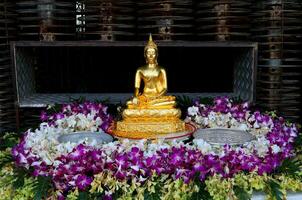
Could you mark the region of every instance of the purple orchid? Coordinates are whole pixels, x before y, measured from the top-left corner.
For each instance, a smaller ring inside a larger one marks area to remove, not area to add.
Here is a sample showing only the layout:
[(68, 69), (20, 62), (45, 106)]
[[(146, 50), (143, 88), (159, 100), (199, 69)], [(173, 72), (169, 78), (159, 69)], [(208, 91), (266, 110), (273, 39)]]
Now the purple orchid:
[(92, 178), (85, 175), (79, 175), (78, 177), (77, 175), (76, 181), (76, 185), (80, 190), (84, 190), (91, 184), (93, 180)]

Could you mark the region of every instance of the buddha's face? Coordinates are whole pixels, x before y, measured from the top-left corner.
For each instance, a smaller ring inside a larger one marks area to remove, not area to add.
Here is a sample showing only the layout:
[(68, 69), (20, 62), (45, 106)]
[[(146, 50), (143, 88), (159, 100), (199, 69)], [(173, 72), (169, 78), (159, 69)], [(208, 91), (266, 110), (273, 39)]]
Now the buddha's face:
[(156, 49), (152, 48), (148, 48), (145, 53), (145, 55), (147, 63), (152, 64), (156, 63), (157, 53)]

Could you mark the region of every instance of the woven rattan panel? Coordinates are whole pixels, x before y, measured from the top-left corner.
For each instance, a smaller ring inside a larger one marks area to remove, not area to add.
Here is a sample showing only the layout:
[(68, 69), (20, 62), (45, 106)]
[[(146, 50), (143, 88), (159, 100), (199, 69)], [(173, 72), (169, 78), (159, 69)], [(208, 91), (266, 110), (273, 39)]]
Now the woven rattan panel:
[(4, 131), (12, 131), (15, 127), (15, 120), (14, 97), (13, 89), (12, 83), (10, 51), (9, 41), (14, 39), (15, 32), (14, 9), (14, 5), (9, 1), (1, 0), (0, 3), (0, 134)]
[(255, 100), (255, 87), (256, 70), (254, 67), (257, 55), (255, 51), (251, 51), (247, 49), (242, 54), (242, 56), (237, 56), (235, 62), (234, 77), (234, 91), (236, 95), (242, 99), (248, 100), (252, 102)]

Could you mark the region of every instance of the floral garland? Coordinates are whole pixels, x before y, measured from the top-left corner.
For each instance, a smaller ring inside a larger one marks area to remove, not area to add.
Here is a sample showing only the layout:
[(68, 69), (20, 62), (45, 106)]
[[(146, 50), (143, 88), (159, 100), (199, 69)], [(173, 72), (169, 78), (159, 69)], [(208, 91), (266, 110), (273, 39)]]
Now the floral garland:
[[(264, 173), (270, 173), (277, 167), (287, 158), (294, 156), (293, 145), (294, 141), (298, 134), (297, 128), (295, 124), (286, 124), (284, 119), (271, 116), (268, 114), (261, 114), (258, 110), (252, 113), (249, 109), (248, 103), (238, 104), (233, 104), (232, 100), (227, 97), (219, 97), (214, 99), (214, 105), (205, 105), (195, 101), (194, 106), (188, 108), (188, 115), (186, 120), (195, 122), (199, 128), (233, 128), (247, 131), (254, 135), (256, 139), (239, 147), (233, 148), (227, 145), (218, 151), (218, 155), (222, 155), (221, 159), (228, 161), (232, 159), (231, 165), (227, 165), (231, 175), (239, 171), (245, 170), (251, 172), (256, 171), (261, 175)], [(196, 141), (202, 146), (206, 146), (206, 149), (216, 149), (201, 139)], [(225, 159), (225, 155), (230, 157)]]
[[(217, 148), (200, 139), (196, 139), (191, 143), (158, 141), (153, 143), (144, 140), (133, 142), (127, 140), (117, 141), (103, 145), (87, 143), (58, 143), (56, 139), (60, 134), (67, 134), (78, 130), (85, 131), (96, 131), (101, 129), (106, 130), (111, 119), (103, 105), (90, 103), (64, 105), (61, 112), (52, 115), (42, 114), (43, 123), (33, 132), (29, 129), (17, 146), (12, 149), (12, 153), (17, 165), (29, 169), (33, 169), (33, 176), (46, 176), (51, 178), (56, 190), (58, 199), (62, 199), (79, 191), (89, 191), (93, 193), (100, 193), (109, 198), (121, 190), (124, 196), (132, 196), (134, 191), (138, 196), (144, 195), (145, 190), (154, 195), (156, 186), (166, 185), (170, 188), (162, 188), (163, 194), (168, 195), (162, 199), (181, 198), (189, 198), (194, 192), (198, 192), (200, 188), (194, 184), (197, 179), (199, 183), (205, 183), (209, 189), (214, 180), (224, 180), (228, 182), (248, 171), (251, 176), (260, 175), (264, 177), (279, 167), (284, 160), (295, 155), (293, 145), (294, 141), (298, 134), (296, 126), (292, 124), (286, 124), (282, 118), (278, 118), (258, 112), (251, 113), (248, 108), (248, 104), (233, 104), (231, 100), (223, 97), (214, 99), (214, 105), (210, 106), (203, 105), (198, 102), (188, 109), (187, 121), (195, 122), (201, 128), (224, 127), (240, 128), (248, 131), (257, 136), (256, 140), (238, 147), (233, 147), (226, 145), (221, 148)], [(173, 187), (182, 187), (182, 193), (173, 195)], [(208, 189), (211, 195), (215, 197), (215, 192)]]
[[(21, 139), (19, 146), (15, 147), (20, 151), (24, 151), (24, 153), (17, 157), (17, 163), (24, 163), (26, 168), (30, 166), (24, 161), (25, 157), (30, 160), (30, 164), (35, 160), (42, 160), (39, 162), (34, 164), (39, 164), (42, 162), (48, 165), (52, 165), (56, 157), (70, 152), (78, 145), (85, 141), (79, 141), (79, 143), (59, 143), (57, 138), (61, 135), (71, 133), (78, 131), (91, 131), (95, 132), (102, 131), (106, 132), (112, 121), (112, 117), (107, 112), (108, 107), (103, 105), (100, 103), (85, 102), (81, 104), (75, 103), (63, 105), (59, 112), (48, 114), (44, 111), (41, 114), (41, 118), (42, 122), (39, 128), (34, 131), (28, 130)], [(86, 142), (87, 145), (94, 146), (98, 144), (91, 142), (90, 143)]]

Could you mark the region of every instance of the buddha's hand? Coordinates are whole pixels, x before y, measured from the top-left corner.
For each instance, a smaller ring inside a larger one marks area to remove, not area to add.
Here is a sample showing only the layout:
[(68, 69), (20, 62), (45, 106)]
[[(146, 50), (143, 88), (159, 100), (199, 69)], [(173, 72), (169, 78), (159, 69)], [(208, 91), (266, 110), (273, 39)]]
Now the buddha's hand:
[(133, 103), (133, 104), (137, 105), (139, 101), (137, 97), (134, 97), (132, 101)]

